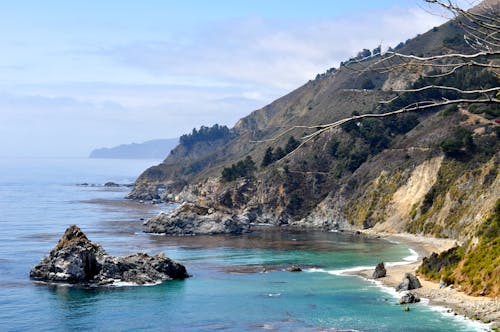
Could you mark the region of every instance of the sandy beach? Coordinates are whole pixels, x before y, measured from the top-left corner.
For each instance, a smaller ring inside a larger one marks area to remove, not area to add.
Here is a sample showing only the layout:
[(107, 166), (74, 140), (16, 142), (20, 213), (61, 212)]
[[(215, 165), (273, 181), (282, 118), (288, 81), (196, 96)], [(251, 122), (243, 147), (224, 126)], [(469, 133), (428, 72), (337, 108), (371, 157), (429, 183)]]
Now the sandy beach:
[[(462, 315), (474, 320), (479, 320), (486, 323), (492, 323), (492, 326), (500, 327), (500, 298), (494, 298), (470, 296), (451, 287), (439, 288), (438, 283), (426, 280), (418, 276), (423, 287), (412, 291), (412, 293), (429, 300), (429, 304), (444, 307), (450, 310), (455, 314)], [(448, 239), (440, 239), (421, 236), (410, 234), (400, 234), (378, 233), (370, 231), (364, 232), (367, 235), (380, 237), (388, 240), (405, 244), (418, 253), (418, 261), (394, 266), (386, 266), (387, 276), (382, 278), (376, 279), (386, 286), (395, 287), (400, 283), (405, 273), (408, 272), (415, 273), (423, 257), (428, 256), (433, 252), (441, 252), (449, 249), (456, 245), (456, 241)], [(356, 274), (372, 280), (373, 269), (355, 272)]]

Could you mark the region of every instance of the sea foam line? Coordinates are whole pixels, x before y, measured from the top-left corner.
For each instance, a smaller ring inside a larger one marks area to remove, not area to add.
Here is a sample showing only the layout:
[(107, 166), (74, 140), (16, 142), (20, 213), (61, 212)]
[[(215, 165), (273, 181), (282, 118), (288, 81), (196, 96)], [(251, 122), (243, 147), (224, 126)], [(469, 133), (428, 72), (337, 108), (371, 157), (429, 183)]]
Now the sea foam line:
[[(358, 266), (354, 267), (341, 269), (337, 269), (327, 270), (319, 268), (311, 268), (304, 271), (308, 272), (319, 272), (326, 273), (334, 275), (351, 275), (356, 272), (367, 270), (374, 269), (374, 266)], [(383, 263), (387, 266), (390, 267), (409, 264), (413, 263), (418, 261), (419, 256), (417, 252), (413, 249), (409, 248), (410, 253), (408, 256), (404, 257), (402, 261)]]
[[(400, 298), (401, 293), (396, 291), (394, 287), (384, 285), (381, 281), (367, 278), (355, 273), (361, 271), (374, 269), (374, 266), (358, 266), (350, 268), (328, 270), (320, 268), (311, 268), (304, 271), (308, 272), (327, 273), (332, 275), (343, 276), (353, 276), (361, 278), (377, 287), (396, 300)], [(431, 305), (428, 298), (421, 298), (421, 304), (426, 306), (430, 309), (443, 315), (453, 319), (477, 331), (490, 331), (492, 325), (490, 322), (489, 324), (472, 320), (464, 316), (456, 315), (452, 312), (450, 312), (450, 308), (440, 305)], [(418, 261), (419, 257), (418, 253), (413, 249), (409, 248), (410, 254), (401, 261), (384, 263), (388, 267), (410, 264)]]

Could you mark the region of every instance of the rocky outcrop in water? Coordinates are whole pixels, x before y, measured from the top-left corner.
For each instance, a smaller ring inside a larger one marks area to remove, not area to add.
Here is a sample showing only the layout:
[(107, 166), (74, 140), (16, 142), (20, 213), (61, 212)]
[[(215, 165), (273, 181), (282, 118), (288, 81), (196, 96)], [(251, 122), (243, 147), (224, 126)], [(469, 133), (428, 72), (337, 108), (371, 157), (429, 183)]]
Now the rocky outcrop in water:
[(247, 217), (237, 215), (233, 215), (200, 206), (190, 203), (184, 203), (170, 213), (161, 213), (155, 217), (148, 220), (144, 223), (144, 231), (148, 233), (162, 233), (170, 235), (190, 235), (213, 234), (240, 234), (248, 231), (250, 222)]
[(303, 271), (302, 268), (297, 265), (292, 265), (288, 267), (287, 266), (286, 271), (291, 272), (299, 272)]
[(397, 291), (406, 291), (414, 289), (421, 288), (422, 287), (419, 280), (416, 276), (411, 273), (405, 273), (405, 274), (402, 281), (401, 282), (396, 288)]
[(381, 263), (378, 263), (372, 275), (372, 276), (374, 279), (381, 278), (386, 276), (386, 270), (383, 262), (379, 262)]
[(420, 298), (414, 294), (409, 292), (402, 296), (398, 302), (400, 304), (409, 304), (416, 303), (420, 302)]
[(48, 255), (43, 258), (40, 263), (33, 267), (30, 273), (30, 278), (41, 281), (52, 282), (60, 282), (90, 286), (112, 285), (119, 282), (124, 282), (138, 284), (158, 283), (167, 280), (188, 278), (185, 267), (161, 254), (155, 256), (139, 253), (124, 257), (116, 257), (108, 255), (100, 245), (89, 240), (77, 225), (73, 225), (68, 228), (57, 244)]

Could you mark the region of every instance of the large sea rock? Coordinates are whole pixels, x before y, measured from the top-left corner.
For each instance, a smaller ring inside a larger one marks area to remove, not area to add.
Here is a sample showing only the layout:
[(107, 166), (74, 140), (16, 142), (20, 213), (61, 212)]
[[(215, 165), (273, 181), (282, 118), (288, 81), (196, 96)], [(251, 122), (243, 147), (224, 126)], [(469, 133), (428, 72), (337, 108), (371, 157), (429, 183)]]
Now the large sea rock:
[(372, 276), (374, 279), (381, 278), (386, 276), (386, 270), (383, 262), (379, 262), (381, 263), (378, 263), (372, 275)]
[(161, 254), (155, 256), (139, 253), (124, 257), (116, 257), (108, 255), (104, 249), (98, 244), (89, 240), (78, 226), (74, 225), (67, 228), (65, 232), (57, 244), (48, 255), (43, 258), (40, 263), (33, 267), (30, 273), (30, 277), (35, 280), (50, 282), (59, 282), (92, 286), (112, 285), (118, 283), (146, 284), (159, 283), (166, 280), (183, 279), (188, 277), (185, 267)]
[(161, 213), (154, 217), (148, 220), (144, 224), (144, 231), (148, 233), (161, 233), (171, 235), (191, 235), (214, 234), (240, 234), (248, 231), (250, 224), (248, 217), (230, 214), (200, 206), (192, 203), (184, 203), (169, 213)]
[(401, 282), (396, 288), (397, 291), (406, 291), (414, 289), (421, 288), (421, 284), (419, 280), (416, 276), (411, 273), (405, 273), (405, 274)]

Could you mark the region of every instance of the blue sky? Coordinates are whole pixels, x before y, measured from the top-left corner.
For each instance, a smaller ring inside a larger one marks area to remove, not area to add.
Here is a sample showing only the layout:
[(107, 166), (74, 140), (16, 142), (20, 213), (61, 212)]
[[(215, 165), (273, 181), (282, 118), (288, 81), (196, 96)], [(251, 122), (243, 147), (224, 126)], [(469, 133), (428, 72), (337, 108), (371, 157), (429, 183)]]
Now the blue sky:
[(422, 10), (420, 0), (350, 1), (319, 0), (185, 1), (123, 0), (19, 1), (3, 2), (0, 12), (0, 135), (0, 156), (85, 156), (94, 148), (159, 138), (177, 137), (195, 127), (217, 123), (232, 125), (240, 118), (278, 98), (364, 48), (373, 48), (379, 45), (392, 46), (443, 22), (443, 18)]

